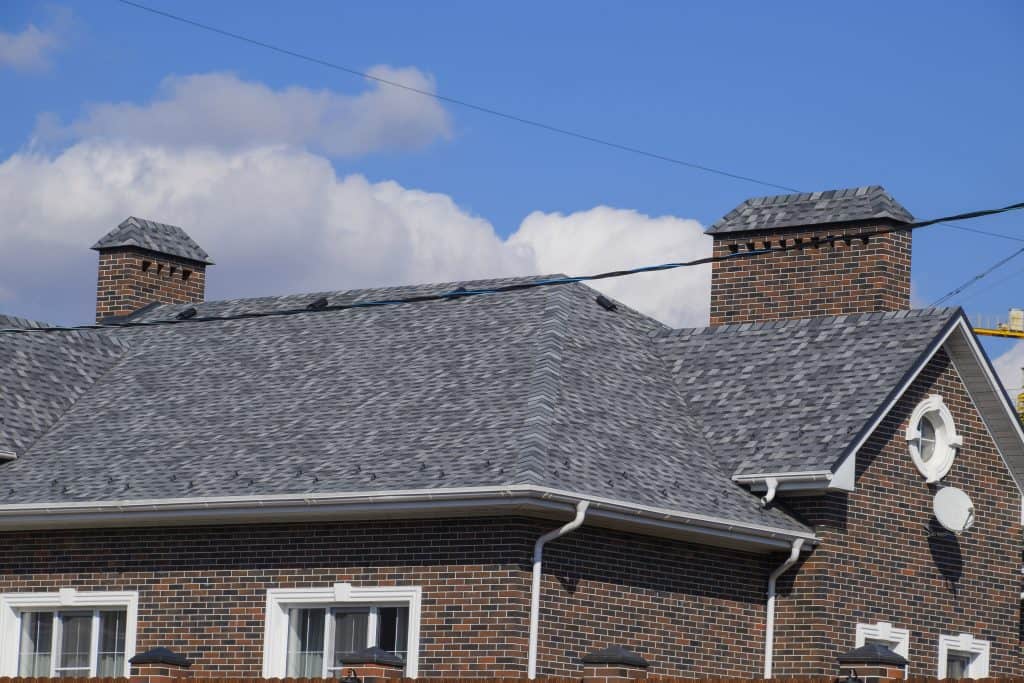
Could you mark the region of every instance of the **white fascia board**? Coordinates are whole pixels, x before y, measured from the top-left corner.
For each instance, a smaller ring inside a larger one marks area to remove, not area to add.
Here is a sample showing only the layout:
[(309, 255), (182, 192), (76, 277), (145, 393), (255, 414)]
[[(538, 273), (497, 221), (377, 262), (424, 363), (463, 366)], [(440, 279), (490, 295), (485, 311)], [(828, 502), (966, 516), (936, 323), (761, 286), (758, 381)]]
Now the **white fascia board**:
[[(1020, 472), (1024, 472), (1024, 430), (1013, 405), (1003, 390), (965, 317), (961, 314), (932, 348), (927, 355), (920, 359), (913, 370), (857, 441), (847, 450), (847, 454), (833, 473), (817, 471), (792, 473), (762, 473), (733, 476), (734, 481), (751, 486), (751, 490), (765, 490), (764, 480), (770, 477), (778, 479), (780, 492), (788, 490), (804, 492), (834, 490), (853, 491), (857, 454), (939, 350), (945, 349), (990, 433), (994, 434), (992, 420), (1006, 418), (1019, 447)], [(981, 369), (989, 391), (998, 398), (1001, 408), (999, 416), (987, 415), (979, 406), (976, 390), (964, 377), (961, 367), (973, 361)], [(1021, 479), (1013, 468), (1003, 446), (993, 439), (1003, 461), (1020, 491), (1024, 492)], [(964, 342), (968, 352), (964, 353), (949, 342), (955, 334)], [(830, 474), (828, 484), (814, 486), (821, 474)]]
[[(953, 345), (949, 345), (947, 352), (954, 366), (993, 440), (994, 444), (1017, 487), (1019, 492), (1024, 493), (1024, 482), (1018, 474), (1019, 470), (1024, 472), (1024, 430), (1015, 407), (996, 376), (993, 368), (986, 355), (979, 345), (977, 337), (962, 316), (957, 327), (970, 353), (965, 355)], [(988, 415), (980, 408), (977, 392), (966, 379), (962, 368), (970, 361), (975, 362), (981, 370), (987, 385), (987, 389), (995, 395), (996, 399), (1002, 406), (1002, 412), (1008, 423), (1019, 451), (1015, 459), (1021, 464), (1018, 471), (1011, 466), (1010, 458), (1005, 451), (1005, 445), (1001, 445), (995, 437), (996, 428), (990, 419), (996, 417)]]
[(769, 550), (788, 548), (795, 537), (817, 542), (812, 532), (741, 523), (717, 517), (631, 503), (556, 489), (526, 485), (350, 493), (283, 494), (262, 496), (237, 496), (213, 498), (105, 501), (93, 503), (69, 503), (0, 505), (0, 530), (109, 526), (199, 524), (214, 522), (234, 522), (243, 523), (317, 519), (360, 519), (414, 517), (434, 517), (487, 514), (530, 513), (544, 516), (565, 515), (580, 500), (590, 500), (594, 519), (620, 523), (627, 521), (650, 534), (661, 535), (671, 528), (677, 533), (690, 533), (713, 542), (717, 539), (743, 544), (752, 543)]

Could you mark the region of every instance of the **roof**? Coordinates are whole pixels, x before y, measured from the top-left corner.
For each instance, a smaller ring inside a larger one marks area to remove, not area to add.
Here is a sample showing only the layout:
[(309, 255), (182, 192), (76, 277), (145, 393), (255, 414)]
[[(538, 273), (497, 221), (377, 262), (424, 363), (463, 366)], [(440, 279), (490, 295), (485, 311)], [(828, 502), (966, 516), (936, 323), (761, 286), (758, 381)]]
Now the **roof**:
[(2, 314), (0, 314), (0, 330), (5, 329), (23, 329), (49, 327), (52, 326), (48, 323)]
[(157, 253), (175, 256), (205, 264), (214, 264), (207, 253), (180, 227), (130, 216), (90, 248), (97, 251), (121, 247), (136, 247)]
[(748, 199), (713, 224), (705, 233), (710, 234), (736, 233), (870, 220), (884, 220), (901, 223), (911, 223), (915, 218), (880, 185), (861, 187), (827, 191), (769, 196)]
[[(793, 533), (808, 533), (809, 529), (779, 509), (765, 509), (722, 468), (698, 420), (688, 410), (653, 341), (668, 329), (622, 305), (613, 313), (596, 304), (594, 289), (576, 284), (431, 303), (75, 333), (4, 333), (0, 356), (27, 357), (31, 366), (50, 369), (56, 387), (67, 381), (75, 388), (60, 405), (4, 405), (4, 409), (40, 426), (20, 438), (20, 458), (1, 464), (6, 503), (40, 505), (69, 502), (435, 489), (530, 485)], [(302, 307), (324, 294), (195, 304), (200, 316)], [(368, 298), (395, 298), (428, 291), (449, 291), (462, 284), (475, 290), (512, 282), (491, 281), (331, 293), (331, 302)], [(170, 319), (189, 305), (161, 305), (141, 313), (138, 320)], [(22, 396), (30, 392), (14, 373), (0, 371), (0, 387)]]
[(737, 475), (832, 471), (872, 418), (945, 331), (962, 316), (959, 308), (931, 308), (911, 311), (871, 313), (675, 330), (662, 335), (656, 342), (692, 415), (703, 425), (703, 433), (724, 468)]

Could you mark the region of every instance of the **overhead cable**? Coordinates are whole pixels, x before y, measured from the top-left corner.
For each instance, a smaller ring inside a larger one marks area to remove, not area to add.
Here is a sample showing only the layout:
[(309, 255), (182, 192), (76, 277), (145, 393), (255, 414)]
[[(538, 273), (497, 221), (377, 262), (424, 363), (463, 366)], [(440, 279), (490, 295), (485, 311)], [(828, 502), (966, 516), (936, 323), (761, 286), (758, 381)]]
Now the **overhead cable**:
[(858, 231), (802, 240), (785, 241), (774, 246), (764, 242), (761, 249), (749, 244), (747, 249), (717, 256), (709, 256), (687, 261), (666, 263), (580, 276), (539, 279), (480, 289), (467, 289), (463, 286), (448, 291), (398, 298), (347, 302), (323, 305), (319, 300), (306, 307), (292, 309), (243, 313), (220, 316), (201, 316), (187, 308), (188, 316), (146, 321), (132, 321), (129, 316), (126, 320), (109, 323), (68, 327), (47, 327), (0, 330), (0, 333), (47, 333), (96, 329), (113, 330), (179, 324), (188, 324), (322, 313), (326, 312), (454, 300), (460, 299), (615, 278), (631, 275), (691, 267), (730, 260), (759, 257), (766, 254), (833, 246), (838, 242), (852, 243), (858, 240), (866, 242), (873, 237), (891, 233), (917, 230), (950, 220), (966, 220), (1024, 209), (1024, 201), (995, 209), (987, 209), (872, 230)]

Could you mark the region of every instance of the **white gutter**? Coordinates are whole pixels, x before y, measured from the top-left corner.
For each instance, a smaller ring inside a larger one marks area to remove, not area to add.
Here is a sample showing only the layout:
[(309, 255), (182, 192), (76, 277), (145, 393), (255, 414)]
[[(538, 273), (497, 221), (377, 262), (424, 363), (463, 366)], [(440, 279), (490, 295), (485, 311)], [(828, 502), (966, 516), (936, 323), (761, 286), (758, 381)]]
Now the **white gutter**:
[(771, 573), (768, 581), (766, 627), (764, 667), (764, 679), (772, 679), (773, 661), (774, 633), (776, 590), (777, 579), (791, 567), (797, 560), (805, 539), (795, 539), (793, 543), (789, 557)]
[(535, 543), (533, 557), (531, 605), (529, 632), (528, 663), (528, 679), (536, 679), (540, 600), (542, 571), (543, 549), (547, 542), (558, 538), (575, 530), (583, 524), (590, 501), (582, 500), (577, 503), (575, 518), (566, 524), (539, 537)]
[[(578, 503), (581, 495), (570, 491), (531, 485), (509, 485), (497, 487), (477, 487), (336, 493), (308, 493), (164, 499), (138, 499), (80, 502), (0, 504), (0, 530), (112, 527), (233, 522), (242, 523), (300, 519), (415, 516), (424, 513), (477, 512), (482, 509), (504, 509), (513, 508), (557, 510)], [(787, 548), (794, 538), (804, 538), (812, 542), (817, 540), (813, 532), (739, 522), (724, 518), (588, 495), (591, 505), (591, 517), (614, 524), (627, 522), (648, 528), (656, 535), (674, 530), (692, 532), (708, 538), (736, 541), (743, 545), (754, 543), (777, 548)]]

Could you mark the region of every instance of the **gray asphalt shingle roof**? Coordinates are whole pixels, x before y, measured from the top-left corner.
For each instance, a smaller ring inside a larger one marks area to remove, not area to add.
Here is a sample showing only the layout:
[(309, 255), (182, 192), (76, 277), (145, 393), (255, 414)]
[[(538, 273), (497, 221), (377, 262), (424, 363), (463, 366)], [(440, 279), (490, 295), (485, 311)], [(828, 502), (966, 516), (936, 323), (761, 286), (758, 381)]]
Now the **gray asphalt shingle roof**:
[[(595, 303), (596, 291), (577, 284), (437, 302), (292, 315), (75, 332), (0, 333), (0, 449), (17, 452), (19, 459), (0, 463), (0, 500), (6, 503), (40, 503), (532, 485), (781, 529), (806, 530), (782, 510), (761, 508), (758, 499), (731, 481), (733, 474), (830, 469), (854, 436), (957, 315), (957, 309), (933, 309), (674, 331), (622, 305), (611, 313)], [(198, 303), (199, 317), (300, 309), (324, 295), (333, 303), (494, 286), (510, 281), (485, 281)], [(190, 304), (153, 306), (134, 315), (133, 322), (171, 319)]]
[(132, 216), (125, 220), (93, 245), (90, 249), (99, 250), (129, 246), (134, 246), (154, 252), (176, 256), (205, 264), (214, 264), (208, 254), (180, 227), (139, 218)]
[[(100, 352), (106, 372), (93, 380), (86, 391), (15, 460), (0, 465), (7, 503), (59, 502), (326, 492), (351, 492), (512, 485), (535, 485), (799, 532), (807, 529), (778, 509), (762, 510), (756, 497), (734, 484), (716, 461), (696, 421), (688, 416), (651, 338), (667, 328), (622, 306), (612, 313), (594, 303), (596, 292), (580, 284), (424, 304), (101, 331), (87, 339), (115, 338), (126, 347), (113, 364)], [(0, 348), (39, 354), (39, 365), (76, 366), (78, 361), (55, 359), (31, 345), (60, 345), (64, 333), (4, 333)], [(197, 304), (201, 316), (303, 306), (320, 294), (274, 299)], [(452, 290), (455, 284), (332, 294), (332, 301)], [(149, 320), (172, 317), (184, 306), (159, 306), (138, 316)], [(11, 379), (0, 369), (0, 387)], [(467, 283), (474, 288), (500, 283)]]
[(914, 217), (883, 188), (878, 185), (827, 191), (749, 198), (713, 224), (705, 233), (716, 234), (775, 229), (877, 219), (886, 219), (897, 222), (909, 223), (914, 221)]
[(675, 330), (656, 340), (690, 412), (702, 423), (704, 434), (723, 468), (737, 475), (833, 470), (860, 431), (939, 337), (961, 314), (958, 308), (935, 308), (910, 311), (874, 313)]

